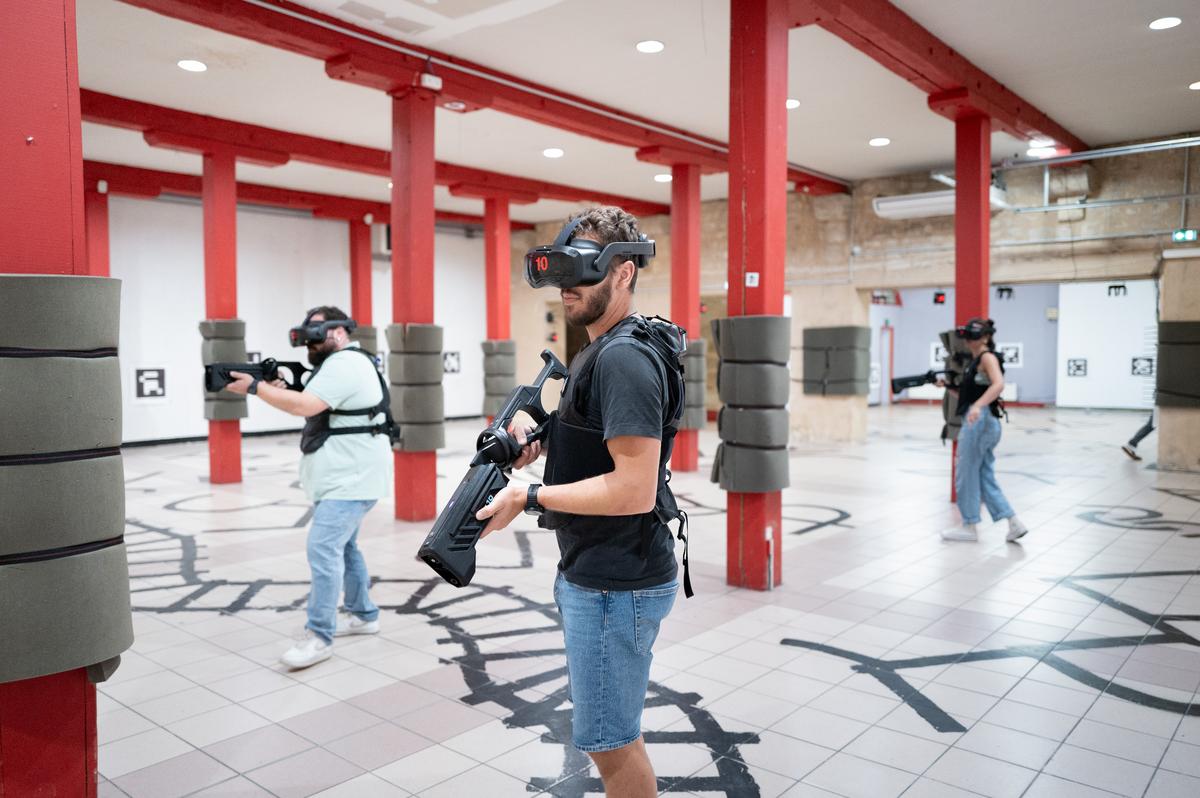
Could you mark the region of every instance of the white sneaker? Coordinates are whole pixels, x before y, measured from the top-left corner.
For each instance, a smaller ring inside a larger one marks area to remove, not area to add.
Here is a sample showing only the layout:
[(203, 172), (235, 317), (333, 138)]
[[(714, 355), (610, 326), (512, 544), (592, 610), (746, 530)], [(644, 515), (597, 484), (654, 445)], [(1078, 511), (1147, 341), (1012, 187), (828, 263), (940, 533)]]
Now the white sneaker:
[(365, 621), (352, 614), (339, 615), (334, 637), (353, 635), (366, 635), (377, 634), (380, 630), (379, 620)]
[(974, 542), (978, 540), (978, 533), (976, 524), (963, 524), (965, 525), (944, 530), (941, 533), (942, 539), (948, 541), (963, 541)]
[(1029, 531), (1027, 527), (1014, 515), (1008, 519), (1009, 530), (1006, 536), (1006, 542), (1014, 542), (1025, 536)]
[(298, 641), (281, 656), (280, 661), (291, 669), (299, 669), (306, 668), (330, 658), (332, 651), (332, 645), (326, 643), (310, 630), (305, 629), (304, 637)]

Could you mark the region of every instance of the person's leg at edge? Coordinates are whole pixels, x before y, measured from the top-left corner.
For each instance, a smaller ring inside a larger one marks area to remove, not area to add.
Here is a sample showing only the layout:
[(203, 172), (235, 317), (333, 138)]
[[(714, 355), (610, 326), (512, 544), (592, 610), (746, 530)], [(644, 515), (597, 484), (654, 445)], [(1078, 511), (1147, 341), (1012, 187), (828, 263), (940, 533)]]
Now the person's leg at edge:
[(369, 596), (370, 578), (365, 559), (357, 545), (357, 537), (363, 518), (375, 504), (374, 500), (360, 502), (362, 514), (343, 550), (344, 572), (345, 609), (361, 620), (370, 622), (376, 620), (379, 615), (378, 607), (372, 602)]
[(1148, 420), (1121, 449), (1131, 458), (1135, 460), (1143, 459), (1136, 452), (1137, 447), (1143, 439), (1153, 432), (1155, 428), (1154, 423), (1155, 419), (1153, 411)]
[(942, 537), (947, 540), (977, 540), (976, 525), (980, 522), (981, 454), (979, 448), (982, 419), (974, 424), (967, 424), (965, 418), (958, 439), (958, 458), (956, 470), (956, 502), (962, 518), (962, 527), (943, 531)]
[(599, 772), (604, 785), (607, 798), (652, 798), (657, 795), (657, 780), (643, 740), (640, 736), (631, 744), (611, 751), (590, 753), (590, 755)]
[(999, 441), (1001, 429), (999, 420), (990, 415), (985, 419), (981, 418), (980, 423), (986, 423), (981, 462), (980, 481), (982, 499), (993, 521), (996, 522), (1012, 518), (1015, 514), (998, 483), (995, 474), (995, 448)]

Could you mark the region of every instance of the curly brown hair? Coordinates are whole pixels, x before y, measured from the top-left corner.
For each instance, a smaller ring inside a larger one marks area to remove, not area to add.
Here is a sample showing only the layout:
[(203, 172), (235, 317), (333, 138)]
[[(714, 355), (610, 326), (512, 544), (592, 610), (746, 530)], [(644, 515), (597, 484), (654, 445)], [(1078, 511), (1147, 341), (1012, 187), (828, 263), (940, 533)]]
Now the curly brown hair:
[[(577, 219), (581, 220), (572, 235), (597, 241), (603, 247), (615, 242), (638, 242), (641, 234), (637, 218), (617, 206), (596, 206), (573, 216), (568, 220), (568, 224)], [(630, 287), (631, 294), (636, 287), (639, 269), (635, 267)]]

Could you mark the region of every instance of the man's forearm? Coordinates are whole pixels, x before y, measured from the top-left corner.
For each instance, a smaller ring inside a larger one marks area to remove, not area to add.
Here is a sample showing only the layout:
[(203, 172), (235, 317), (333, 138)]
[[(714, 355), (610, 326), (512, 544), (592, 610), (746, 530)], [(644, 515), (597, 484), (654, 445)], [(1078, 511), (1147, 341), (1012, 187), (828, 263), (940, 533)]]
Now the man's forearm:
[(538, 502), (547, 509), (579, 515), (613, 516), (632, 515), (648, 512), (654, 507), (655, 494), (650, 492), (648, 505), (644, 486), (626, 484), (616, 476), (616, 471), (572, 483), (544, 486), (538, 490)]
[(312, 409), (308, 406), (304, 393), (274, 386), (264, 382), (260, 382), (257, 391), (257, 396), (265, 402), (275, 408), (295, 416), (306, 417), (321, 412), (320, 410), (313, 412), (305, 412)]

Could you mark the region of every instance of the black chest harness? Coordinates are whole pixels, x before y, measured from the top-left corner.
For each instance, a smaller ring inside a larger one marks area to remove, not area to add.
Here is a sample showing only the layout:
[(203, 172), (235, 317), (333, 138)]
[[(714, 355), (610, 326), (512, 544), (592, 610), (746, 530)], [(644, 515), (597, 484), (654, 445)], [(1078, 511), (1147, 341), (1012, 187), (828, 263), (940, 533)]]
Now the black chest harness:
[[(328, 409), (316, 415), (307, 418), (302, 431), (300, 447), (303, 454), (311, 454), (317, 451), (323, 446), (330, 436), (356, 434), (385, 434), (393, 444), (398, 438), (399, 429), (392, 418), (390, 406), (390, 394), (386, 383), (376, 364), (375, 358), (366, 351), (353, 347), (348, 347), (339, 351), (350, 351), (359, 353), (368, 359), (379, 381), (382, 394), (382, 400), (375, 405), (367, 408), (348, 410)], [(365, 416), (369, 418), (382, 413), (385, 417), (384, 423), (379, 424), (332, 428), (330, 424), (330, 416)], [(320, 370), (320, 365), (309, 377), (310, 381)]]
[(539, 521), (540, 526), (551, 529), (570, 528), (594, 532), (607, 538), (622, 533), (634, 532), (641, 535), (640, 553), (643, 560), (648, 559), (654, 535), (660, 522), (664, 527), (678, 520), (677, 538), (683, 543), (684, 592), (687, 597), (693, 596), (688, 562), (687, 515), (678, 506), (669, 486), (671, 475), (668, 466), (684, 405), (684, 387), (681, 357), (686, 348), (683, 330), (665, 319), (630, 316), (581, 351), (571, 365), (558, 410), (550, 414), (547, 461), (543, 478), (547, 485), (571, 483), (612, 472), (615, 466), (604, 440), (603, 430), (589, 425), (587, 412), (593, 373), (600, 354), (616, 341), (631, 341), (655, 362), (668, 390), (668, 405), (665, 409), (662, 431), (655, 508), (648, 513), (628, 516), (583, 516), (547, 510)]
[[(985, 394), (990, 384), (987, 374), (979, 369), (982, 359), (982, 355), (970, 362), (963, 374), (959, 390), (959, 399), (956, 411), (957, 415), (965, 415), (972, 405)], [(998, 396), (989, 406), (989, 410), (994, 417), (1007, 419), (1008, 415), (1002, 400)], [(1005, 372), (1003, 355), (998, 352), (991, 352), (997, 357), (1002, 375)]]

